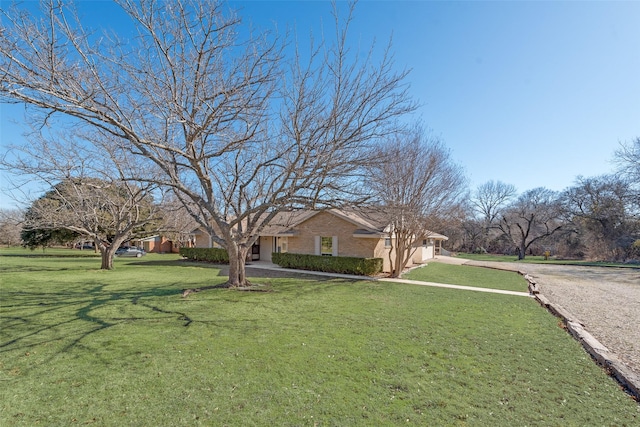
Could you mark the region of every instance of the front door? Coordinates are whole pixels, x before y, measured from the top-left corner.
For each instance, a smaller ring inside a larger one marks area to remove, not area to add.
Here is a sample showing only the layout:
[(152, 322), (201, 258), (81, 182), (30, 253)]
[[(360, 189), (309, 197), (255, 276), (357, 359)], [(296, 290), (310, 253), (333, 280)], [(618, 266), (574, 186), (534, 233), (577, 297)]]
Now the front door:
[(251, 252), (251, 259), (252, 261), (256, 261), (260, 260), (260, 244), (259, 239), (252, 245)]

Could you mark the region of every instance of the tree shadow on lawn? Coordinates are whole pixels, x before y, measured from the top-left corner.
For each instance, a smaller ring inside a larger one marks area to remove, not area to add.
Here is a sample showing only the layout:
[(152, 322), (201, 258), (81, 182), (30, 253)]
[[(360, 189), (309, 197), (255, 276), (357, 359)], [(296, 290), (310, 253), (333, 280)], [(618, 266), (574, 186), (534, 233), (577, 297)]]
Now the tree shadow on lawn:
[[(298, 279), (323, 283), (330, 282), (355, 283), (368, 280), (367, 276), (360, 279), (338, 278), (321, 274), (314, 272), (305, 273), (304, 270), (278, 269), (268, 269), (253, 265), (252, 261), (246, 264), (246, 274), (250, 281), (254, 281), (257, 279), (270, 279), (274, 278), (291, 279)], [(141, 260), (132, 258), (128, 265), (144, 266), (155, 267), (153, 266), (195, 268), (213, 269), (218, 270), (216, 276), (221, 277), (228, 277), (229, 271), (229, 265), (202, 261), (194, 261), (185, 259), (163, 260)]]
[[(161, 319), (187, 327), (196, 322), (209, 323), (204, 319), (196, 320), (189, 315), (186, 309), (168, 309), (164, 303), (159, 304), (152, 302), (155, 297), (174, 297), (182, 294), (184, 283), (173, 283), (165, 286), (155, 287), (140, 291), (135, 288), (112, 290), (106, 288), (110, 285), (103, 282), (94, 281), (74, 290), (51, 291), (47, 289), (41, 292), (25, 290), (3, 290), (0, 305), (0, 354), (18, 351), (28, 352), (39, 346), (45, 346), (57, 343), (62, 345), (57, 353), (62, 353), (82, 344), (84, 340), (96, 333), (127, 322), (157, 321)], [(290, 294), (292, 298), (311, 292), (324, 292), (335, 286), (342, 286), (353, 281), (312, 275), (297, 274), (292, 276), (291, 272), (251, 269), (251, 279), (255, 281), (286, 278), (295, 280), (278, 284), (278, 289)], [(323, 286), (300, 286), (295, 279), (322, 283)], [(224, 275), (224, 268), (218, 275)]]
[[(335, 277), (326, 276), (310, 273), (296, 272), (289, 270), (274, 270), (254, 267), (249, 263), (246, 266), (247, 277), (250, 279), (257, 279), (282, 278), (288, 279), (295, 278), (320, 282), (325, 282), (335, 280)], [(136, 266), (155, 267), (193, 267), (217, 269), (217, 276), (222, 277), (228, 277), (229, 272), (229, 268), (228, 264), (220, 264), (179, 259), (177, 260), (155, 260), (143, 261), (137, 260), (129, 263), (128, 265)], [(349, 282), (356, 282), (359, 280), (351, 279), (340, 279)]]
[(83, 271), (91, 267), (99, 267), (100, 259), (99, 257), (81, 257), (71, 258), (71, 257), (56, 259), (50, 257), (52, 262), (47, 264), (35, 263), (28, 263), (25, 257), (24, 262), (16, 263), (0, 263), (0, 272), (19, 273), (46, 271), (53, 271), (70, 270)]
[[(77, 291), (43, 292), (15, 291), (3, 291), (0, 315), (0, 353), (7, 353), (19, 350), (25, 351), (40, 346), (44, 346), (55, 343), (64, 343), (57, 353), (63, 353), (80, 344), (84, 339), (98, 332), (122, 323), (134, 321), (150, 321), (157, 320), (153, 313), (160, 313), (173, 316), (186, 327), (192, 322), (184, 313), (162, 309), (152, 304), (143, 302), (144, 299), (180, 295), (182, 289), (176, 284), (139, 291), (134, 289), (114, 292), (106, 289), (107, 284), (95, 282)], [(102, 316), (93, 312), (105, 308), (117, 312), (117, 303), (128, 302), (133, 306), (143, 307), (149, 314), (138, 314), (134, 316), (117, 317), (110, 314)]]
[(9, 258), (69, 258), (73, 259), (84, 258), (100, 258), (100, 253), (92, 251), (85, 251), (85, 253), (77, 252), (79, 253), (71, 253), (67, 254), (34, 252), (30, 253), (8, 253), (0, 254), (0, 258), (4, 257)]

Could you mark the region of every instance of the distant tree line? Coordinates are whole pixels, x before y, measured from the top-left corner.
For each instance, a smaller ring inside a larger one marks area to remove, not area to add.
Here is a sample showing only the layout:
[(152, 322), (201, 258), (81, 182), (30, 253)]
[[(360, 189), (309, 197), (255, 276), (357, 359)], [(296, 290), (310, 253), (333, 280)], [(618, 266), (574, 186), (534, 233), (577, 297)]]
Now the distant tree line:
[(490, 181), (479, 186), (470, 197), (465, 216), (447, 227), (451, 248), (456, 251), (507, 254), (515, 255), (522, 259), (529, 255), (551, 254), (562, 258), (625, 262), (640, 259), (640, 137), (623, 145), (615, 154), (618, 168), (615, 173), (596, 177), (577, 177), (574, 185), (558, 193), (544, 188), (528, 190), (518, 196), (515, 186), (498, 181)]

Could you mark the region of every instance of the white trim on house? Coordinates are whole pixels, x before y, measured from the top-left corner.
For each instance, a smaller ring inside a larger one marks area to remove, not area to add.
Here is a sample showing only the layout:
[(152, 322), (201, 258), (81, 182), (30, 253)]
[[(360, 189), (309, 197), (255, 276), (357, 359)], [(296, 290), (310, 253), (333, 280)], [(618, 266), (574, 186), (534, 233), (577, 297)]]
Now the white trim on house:
[(321, 255), (321, 236), (314, 236), (314, 254), (317, 255)]
[(352, 234), (352, 237), (357, 238), (369, 238), (378, 239), (383, 238), (388, 236), (388, 233), (371, 232), (364, 230), (355, 230), (357, 231)]

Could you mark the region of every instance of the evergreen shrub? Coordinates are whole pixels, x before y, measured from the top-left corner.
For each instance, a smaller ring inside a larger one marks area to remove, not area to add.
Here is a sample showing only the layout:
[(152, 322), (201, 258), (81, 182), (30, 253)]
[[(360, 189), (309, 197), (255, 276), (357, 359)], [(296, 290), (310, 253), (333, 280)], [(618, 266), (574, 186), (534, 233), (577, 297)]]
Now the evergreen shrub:
[(229, 258), (228, 254), (226, 250), (221, 248), (180, 248), (180, 255), (190, 260), (197, 261), (205, 261), (215, 263), (220, 263), (225, 264), (229, 263)]
[(272, 253), (272, 262), (284, 268), (288, 268), (347, 274), (372, 276), (382, 271), (383, 262), (382, 258), (365, 258), (324, 256), (300, 254), (288, 253)]

